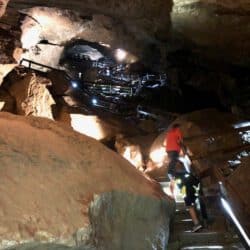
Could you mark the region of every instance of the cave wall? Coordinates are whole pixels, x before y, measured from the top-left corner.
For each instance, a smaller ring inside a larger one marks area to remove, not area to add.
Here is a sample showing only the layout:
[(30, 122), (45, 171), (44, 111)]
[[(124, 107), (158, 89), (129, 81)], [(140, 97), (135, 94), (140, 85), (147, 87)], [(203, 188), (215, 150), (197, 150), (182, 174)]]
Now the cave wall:
[(249, 42), (250, 36), (250, 1), (248, 0), (237, 1), (227, 0), (221, 0), (217, 1), (213, 0), (190, 0), (188, 1), (174, 0), (174, 7), (171, 15), (172, 21), (172, 28), (173, 36), (178, 37), (185, 40), (185, 42), (196, 49), (196, 53), (200, 54), (201, 53), (208, 58), (213, 58), (220, 61), (229, 62), (242, 65), (250, 65), (250, 46)]

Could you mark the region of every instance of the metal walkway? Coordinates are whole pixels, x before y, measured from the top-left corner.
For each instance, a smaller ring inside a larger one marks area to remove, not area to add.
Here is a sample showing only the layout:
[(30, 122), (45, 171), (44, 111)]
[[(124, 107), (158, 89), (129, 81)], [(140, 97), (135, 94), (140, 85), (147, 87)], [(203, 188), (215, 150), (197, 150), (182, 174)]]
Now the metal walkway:
[[(245, 250), (250, 249), (243, 246), (240, 238), (234, 229), (233, 225), (229, 221), (221, 205), (220, 200), (219, 194), (215, 192), (212, 193), (208, 191), (205, 194), (206, 206), (207, 204), (208, 219), (206, 220), (200, 218), (200, 222), (202, 220), (203, 228), (197, 232), (192, 232), (193, 223), (191, 219), (188, 211), (182, 199), (178, 195), (177, 197), (175, 213), (174, 218), (171, 224), (170, 229), (170, 236), (168, 248), (170, 250), (207, 250), (212, 249), (217, 250), (221, 249), (230, 250)], [(163, 189), (167, 189), (169, 184), (165, 181), (161, 181), (160, 183)]]

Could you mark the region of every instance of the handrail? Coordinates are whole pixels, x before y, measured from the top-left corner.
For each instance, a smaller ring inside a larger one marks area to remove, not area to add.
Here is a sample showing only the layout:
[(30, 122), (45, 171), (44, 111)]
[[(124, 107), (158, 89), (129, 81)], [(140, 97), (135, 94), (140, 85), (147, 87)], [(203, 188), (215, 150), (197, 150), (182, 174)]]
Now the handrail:
[(19, 64), (22, 66), (26, 67), (27, 66), (23, 65), (23, 62), (28, 62), (28, 66), (29, 66), (28, 68), (32, 69), (31, 65), (33, 64), (39, 66), (52, 70), (64, 72), (66, 74), (65, 70), (60, 69), (51, 67), (51, 66), (46, 65), (30, 60), (23, 58), (22, 58)]
[(228, 196), (227, 191), (222, 182), (219, 182), (220, 197), (222, 205), (225, 211), (229, 217), (235, 228), (238, 235), (242, 242), (242, 244), (247, 248), (245, 249), (250, 249), (250, 241), (249, 237), (240, 223), (234, 213), (232, 209), (228, 200)]

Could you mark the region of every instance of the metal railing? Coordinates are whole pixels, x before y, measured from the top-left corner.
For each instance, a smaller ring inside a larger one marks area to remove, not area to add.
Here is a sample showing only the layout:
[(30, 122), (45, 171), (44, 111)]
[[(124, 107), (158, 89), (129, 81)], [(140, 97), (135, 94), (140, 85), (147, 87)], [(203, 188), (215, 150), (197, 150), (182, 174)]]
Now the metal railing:
[(234, 227), (242, 243), (246, 249), (250, 249), (250, 240), (248, 235), (235, 214), (230, 204), (228, 197), (227, 191), (222, 182), (219, 182), (220, 197), (221, 203), (225, 212), (228, 216)]

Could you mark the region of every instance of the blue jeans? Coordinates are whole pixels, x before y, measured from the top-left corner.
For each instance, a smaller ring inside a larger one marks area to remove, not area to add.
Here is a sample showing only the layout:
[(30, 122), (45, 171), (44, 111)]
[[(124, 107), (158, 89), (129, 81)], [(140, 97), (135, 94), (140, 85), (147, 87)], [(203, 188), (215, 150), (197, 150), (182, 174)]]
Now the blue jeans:
[(168, 170), (167, 174), (170, 179), (173, 179), (171, 178), (175, 177), (176, 173), (176, 169), (175, 168), (178, 161), (179, 156), (179, 152), (177, 151), (167, 151), (168, 157), (170, 161), (169, 163)]

